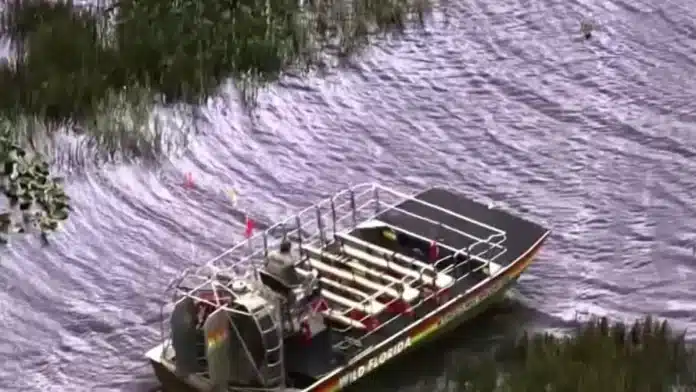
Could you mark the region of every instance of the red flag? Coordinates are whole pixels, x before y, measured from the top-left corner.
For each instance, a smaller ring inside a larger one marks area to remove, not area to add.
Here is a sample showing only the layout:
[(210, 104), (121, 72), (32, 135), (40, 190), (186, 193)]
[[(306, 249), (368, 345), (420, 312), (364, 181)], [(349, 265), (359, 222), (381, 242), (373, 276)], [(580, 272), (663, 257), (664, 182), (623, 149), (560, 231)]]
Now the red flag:
[(245, 219), (245, 226), (246, 224), (245, 231), (245, 236), (246, 238), (250, 238), (252, 234), (254, 227), (254, 222), (247, 216)]
[(437, 260), (439, 255), (439, 248), (436, 241), (434, 240), (433, 240), (430, 245), (429, 252), (429, 258), (431, 262), (433, 262)]
[(184, 187), (187, 188), (193, 188), (194, 185), (193, 180), (192, 174), (189, 172), (185, 175)]

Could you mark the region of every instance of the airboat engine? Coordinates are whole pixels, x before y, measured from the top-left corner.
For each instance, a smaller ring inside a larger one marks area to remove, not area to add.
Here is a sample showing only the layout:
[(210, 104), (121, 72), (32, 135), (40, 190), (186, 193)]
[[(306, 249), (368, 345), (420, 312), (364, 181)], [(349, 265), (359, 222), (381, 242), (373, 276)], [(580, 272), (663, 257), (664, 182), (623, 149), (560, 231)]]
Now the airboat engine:
[(171, 316), (172, 343), (176, 354), (175, 361), (177, 371), (183, 375), (195, 373), (208, 373), (209, 380), (216, 386), (225, 390), (229, 386), (269, 388), (281, 385), (284, 379), (281, 324), (279, 319), (278, 304), (274, 297), (265, 294), (263, 290), (257, 289), (251, 281), (238, 280), (224, 283), (213, 281), (208, 287), (190, 291), (177, 303)]

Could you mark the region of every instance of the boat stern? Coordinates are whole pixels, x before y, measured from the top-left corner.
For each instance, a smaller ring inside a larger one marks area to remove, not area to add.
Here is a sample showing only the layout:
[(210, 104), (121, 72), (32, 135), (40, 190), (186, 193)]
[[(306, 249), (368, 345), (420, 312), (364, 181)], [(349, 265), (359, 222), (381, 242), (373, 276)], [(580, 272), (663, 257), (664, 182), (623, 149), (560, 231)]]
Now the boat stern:
[(194, 375), (183, 376), (177, 375), (176, 367), (173, 361), (175, 354), (169, 341), (165, 341), (146, 352), (145, 356), (149, 361), (158, 380), (161, 384), (164, 391), (190, 392), (209, 392), (213, 391), (213, 387), (202, 378)]

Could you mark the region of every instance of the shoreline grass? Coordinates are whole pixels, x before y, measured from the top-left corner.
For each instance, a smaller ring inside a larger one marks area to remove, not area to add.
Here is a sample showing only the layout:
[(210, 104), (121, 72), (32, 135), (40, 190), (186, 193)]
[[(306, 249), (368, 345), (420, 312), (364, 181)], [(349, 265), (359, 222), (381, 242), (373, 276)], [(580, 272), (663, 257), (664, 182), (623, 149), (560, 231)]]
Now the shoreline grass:
[[(102, 161), (131, 157), (153, 161), (165, 154), (168, 141), (163, 138), (163, 130), (157, 128), (156, 110), (198, 105), (217, 94), (220, 86), (232, 79), (246, 107), (253, 107), (258, 90), (277, 80), (288, 71), (304, 76), (312, 69), (321, 68), (329, 57), (353, 57), (368, 45), (372, 34), (401, 32), (410, 21), (423, 23), (430, 4), (425, 0), (216, 0), (210, 1), (188, 0), (119, 0), (111, 2), (100, 0), (89, 6), (79, 5), (71, 0), (8, 0), (0, 16), (0, 39), (10, 42), (11, 56), (0, 63), (0, 118), (3, 122), (0, 138), (5, 150), (0, 150), (0, 165), (10, 167), (16, 164), (8, 160), (9, 147), (44, 163), (51, 159), (32, 148), (39, 138), (50, 139), (61, 133), (71, 133), (84, 137), (83, 147), (98, 151), (97, 158)], [(7, 189), (19, 186), (7, 178), (13, 170), (7, 169), (0, 174), (5, 185), (0, 190), (11, 201), (15, 199)], [(17, 210), (18, 203), (10, 203), (10, 211), (0, 211), (0, 223), (23, 213)], [(12, 218), (12, 227), (25, 232), (28, 226)], [(33, 172), (22, 163), (17, 168), (27, 177)], [(39, 206), (37, 195), (27, 192), (33, 206)], [(47, 211), (37, 207), (44, 220), (52, 221)], [(42, 132), (34, 132), (35, 121), (43, 122)], [(39, 227), (41, 232), (58, 225), (48, 223)], [(0, 224), (0, 233), (9, 228)]]
[(563, 336), (548, 333), (524, 334), (520, 337), (502, 343), (494, 353), (478, 360), (452, 376), (452, 380), (457, 386), (455, 390), (461, 392), (672, 392), (678, 387), (682, 390), (696, 390), (696, 350), (684, 338), (685, 334), (674, 332), (667, 322), (647, 317), (630, 324), (614, 322), (603, 316), (584, 322), (574, 334)]

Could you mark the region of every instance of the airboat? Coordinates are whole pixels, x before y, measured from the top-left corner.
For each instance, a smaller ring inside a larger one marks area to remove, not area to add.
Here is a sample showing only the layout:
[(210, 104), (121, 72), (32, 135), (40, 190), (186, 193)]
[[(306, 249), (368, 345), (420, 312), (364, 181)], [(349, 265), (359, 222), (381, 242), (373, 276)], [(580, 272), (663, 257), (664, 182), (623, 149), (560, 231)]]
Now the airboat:
[(181, 391), (276, 391), (283, 392), (338, 391), (488, 308), (506, 292), (530, 264), (550, 232), (546, 228), (495, 207), (474, 201), (453, 189), (434, 187), (411, 195), (377, 184), (360, 184), (340, 192), (248, 238), (208, 262), (186, 271), (169, 290), (172, 300), (165, 308), (169, 323), (163, 323), (161, 343), (146, 353), (164, 390)]

